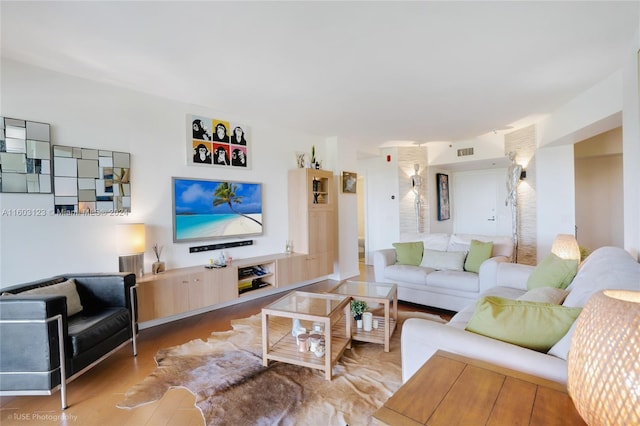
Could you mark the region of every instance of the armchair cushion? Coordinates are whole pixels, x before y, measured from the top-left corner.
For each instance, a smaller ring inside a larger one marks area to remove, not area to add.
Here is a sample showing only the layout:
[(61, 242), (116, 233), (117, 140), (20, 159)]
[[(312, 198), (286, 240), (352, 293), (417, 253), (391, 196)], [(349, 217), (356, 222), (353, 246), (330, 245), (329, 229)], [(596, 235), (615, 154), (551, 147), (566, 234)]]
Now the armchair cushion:
[(72, 356), (76, 356), (96, 346), (111, 336), (130, 326), (131, 322), (129, 311), (125, 308), (106, 308), (98, 313), (89, 315), (81, 314), (68, 319), (68, 330), (72, 348)]
[(75, 281), (71, 279), (60, 283), (36, 288), (19, 293), (25, 295), (33, 294), (34, 295), (60, 295), (66, 297), (67, 311), (67, 315), (70, 316), (80, 313), (83, 309), (83, 307), (77, 290)]

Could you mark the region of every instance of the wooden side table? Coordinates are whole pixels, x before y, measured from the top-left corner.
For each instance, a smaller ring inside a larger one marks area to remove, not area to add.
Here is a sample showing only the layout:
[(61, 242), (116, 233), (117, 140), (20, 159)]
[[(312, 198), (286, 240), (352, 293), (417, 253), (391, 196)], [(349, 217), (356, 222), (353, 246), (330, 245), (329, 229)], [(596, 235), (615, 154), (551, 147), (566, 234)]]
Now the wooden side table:
[[(334, 294), (321, 294), (298, 291), (293, 291), (262, 309), (262, 331), (263, 365), (268, 366), (269, 360), (273, 360), (306, 367), (318, 369), (324, 371), (326, 380), (331, 380), (333, 367), (346, 349), (351, 347), (350, 297)], [(295, 319), (312, 323), (319, 322), (323, 324), (325, 335), (325, 353), (321, 358), (308, 351), (299, 352), (296, 340), (288, 329), (283, 336), (276, 336), (278, 340), (272, 344), (269, 338), (269, 317), (281, 317)], [(339, 322), (344, 317), (344, 323)]]
[(374, 415), (374, 422), (383, 425), (527, 425), (585, 425), (575, 408), (564, 386), (558, 383), (484, 362), (438, 350)]
[(365, 282), (349, 280), (335, 287), (330, 292), (349, 296), (354, 299), (362, 300), (369, 303), (382, 304), (384, 308), (384, 313), (382, 317), (374, 316), (373, 320), (378, 320), (381, 325), (378, 329), (374, 329), (370, 331), (355, 328), (355, 322), (352, 331), (352, 340), (359, 341), (384, 344), (384, 352), (390, 352), (390, 339), (397, 326), (398, 309), (397, 288), (397, 284), (387, 283)]

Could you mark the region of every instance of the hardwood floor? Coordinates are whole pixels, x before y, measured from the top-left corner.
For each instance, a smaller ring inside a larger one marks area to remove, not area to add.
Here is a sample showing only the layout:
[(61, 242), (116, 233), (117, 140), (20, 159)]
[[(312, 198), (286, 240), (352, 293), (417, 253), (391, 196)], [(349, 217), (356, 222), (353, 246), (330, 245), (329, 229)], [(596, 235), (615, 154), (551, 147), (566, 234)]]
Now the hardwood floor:
[[(143, 330), (138, 335), (138, 356), (134, 358), (129, 344), (69, 384), (67, 388), (68, 409), (60, 411), (60, 394), (56, 393), (50, 396), (0, 397), (0, 422), (3, 426), (16, 425), (52, 425), (57, 424), (90, 426), (121, 425), (125, 426), (158, 425), (200, 426), (204, 424), (201, 414), (195, 406), (195, 396), (185, 389), (175, 389), (168, 391), (160, 401), (130, 410), (119, 409), (115, 405), (124, 399), (124, 392), (153, 372), (156, 366), (154, 356), (159, 349), (177, 345), (196, 339), (206, 340), (212, 332), (229, 330), (231, 320), (259, 313), (262, 307), (281, 297), (280, 293)], [(339, 282), (326, 280), (299, 289), (304, 291), (321, 292), (333, 288)], [(418, 305), (410, 305), (399, 303), (399, 309), (435, 313), (448, 320), (451, 313), (430, 310)], [(362, 266), (360, 280), (373, 280), (372, 268)]]

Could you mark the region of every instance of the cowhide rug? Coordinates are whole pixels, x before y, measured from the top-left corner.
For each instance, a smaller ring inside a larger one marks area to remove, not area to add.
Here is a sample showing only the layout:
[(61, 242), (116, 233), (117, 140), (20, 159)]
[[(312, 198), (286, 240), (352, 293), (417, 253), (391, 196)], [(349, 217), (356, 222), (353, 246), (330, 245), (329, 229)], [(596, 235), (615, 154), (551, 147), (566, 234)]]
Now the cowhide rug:
[[(322, 371), (278, 362), (271, 362), (269, 367), (262, 367), (261, 316), (257, 315), (232, 322), (233, 331), (213, 333), (207, 341), (197, 340), (159, 351), (155, 358), (158, 366), (152, 374), (126, 392), (124, 401), (117, 404), (119, 408), (130, 409), (159, 400), (170, 388), (183, 387), (196, 395), (196, 404), (208, 425), (372, 425), (372, 415), (401, 385), (400, 333), (403, 320), (410, 317), (420, 317), (445, 323), (437, 316), (415, 312), (399, 312), (399, 328), (392, 337), (390, 352), (386, 353), (380, 344), (354, 342), (333, 369), (333, 380), (326, 381)], [(270, 321), (270, 336), (279, 336), (291, 330), (291, 320), (273, 317)]]

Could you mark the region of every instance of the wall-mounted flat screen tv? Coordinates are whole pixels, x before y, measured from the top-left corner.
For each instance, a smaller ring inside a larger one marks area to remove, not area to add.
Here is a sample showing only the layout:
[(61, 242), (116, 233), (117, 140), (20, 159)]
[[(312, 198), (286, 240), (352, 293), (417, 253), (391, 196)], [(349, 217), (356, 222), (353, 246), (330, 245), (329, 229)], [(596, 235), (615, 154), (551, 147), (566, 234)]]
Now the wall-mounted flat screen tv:
[(263, 231), (262, 218), (262, 184), (256, 183), (198, 179), (172, 177), (173, 210), (173, 239), (175, 243), (193, 241), (261, 235)]

